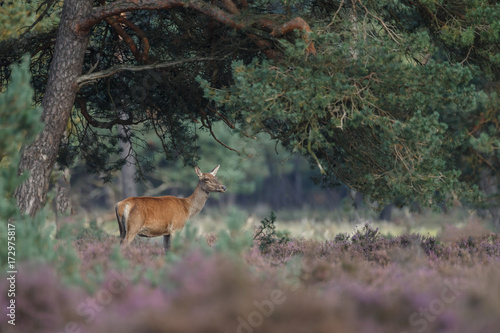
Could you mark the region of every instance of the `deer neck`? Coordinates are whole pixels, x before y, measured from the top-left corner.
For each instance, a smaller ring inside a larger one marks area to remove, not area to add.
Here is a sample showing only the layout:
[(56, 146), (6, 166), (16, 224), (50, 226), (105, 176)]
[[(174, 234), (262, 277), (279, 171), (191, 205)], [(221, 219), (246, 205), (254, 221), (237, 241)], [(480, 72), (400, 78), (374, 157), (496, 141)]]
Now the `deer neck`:
[(199, 213), (201, 211), (205, 204), (208, 198), (209, 194), (210, 193), (202, 189), (201, 188), (199, 184), (194, 191), (188, 198), (190, 202), (189, 214), (189, 218), (193, 217)]

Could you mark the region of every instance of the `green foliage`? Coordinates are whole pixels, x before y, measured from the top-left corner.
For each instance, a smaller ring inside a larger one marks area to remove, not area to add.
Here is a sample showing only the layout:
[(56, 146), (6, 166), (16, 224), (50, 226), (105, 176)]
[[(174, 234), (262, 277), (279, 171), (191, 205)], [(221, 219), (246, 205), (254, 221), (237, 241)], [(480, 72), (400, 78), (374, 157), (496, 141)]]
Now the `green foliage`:
[[(17, 264), (28, 261), (33, 262), (46, 262), (57, 263), (59, 269), (67, 281), (80, 281), (78, 272), (79, 260), (75, 252), (70, 249), (74, 248), (68, 245), (71, 241), (66, 236), (69, 231), (65, 228), (60, 229), (60, 236), (67, 241), (54, 242), (53, 236), (54, 228), (46, 225), (43, 211), (33, 218), (20, 213), (15, 200), (14, 192), (18, 185), (24, 181), (26, 175), (18, 176), (17, 168), (19, 161), (21, 147), (30, 143), (42, 129), (40, 118), (41, 111), (39, 107), (33, 107), (33, 90), (30, 84), (29, 57), (24, 57), (20, 65), (12, 65), (12, 71), (11, 80), (6, 91), (0, 95), (0, 218), (0, 231), (1, 235), (7, 235), (8, 224), (15, 226), (15, 238), (12, 242), (16, 244), (15, 258)], [(2, 268), (7, 265), (7, 236), (0, 238), (0, 263)], [(57, 246), (69, 247), (63, 251), (58, 251)]]
[(232, 207), (229, 211), (226, 224), (228, 229), (227, 232), (223, 232), (218, 235), (217, 241), (214, 246), (214, 249), (219, 252), (239, 256), (244, 251), (250, 248), (252, 244), (252, 239), (251, 234), (243, 229), (245, 221), (245, 217), (244, 213), (236, 208)]
[[(318, 36), (312, 36), (318, 51), (318, 56), (304, 56), (305, 43), (300, 41), (292, 45), (283, 43), (287, 56), (279, 62), (258, 61), (233, 63), (234, 85), (221, 89), (211, 89), (207, 82), (202, 82), (206, 97), (227, 110), (248, 129), (258, 132), (263, 131), (282, 141), (287, 148), (307, 156), (313, 166), (325, 175), (319, 179), (328, 184), (344, 183), (383, 204), (394, 200), (403, 204), (416, 201), (436, 208), (457, 196), (473, 202), (478, 198), (477, 186), (480, 169), (497, 165), (498, 101), (494, 87), (499, 78), (498, 49), (500, 7), (488, 1), (423, 1), (392, 1), (366, 1), (354, 11), (349, 2), (322, 7), (336, 18), (325, 26), (318, 22), (315, 28)], [(321, 4), (315, 3), (309, 8), (319, 16)]]
[[(320, 47), (317, 57), (303, 57), (304, 43), (286, 44), (288, 59), (281, 63), (255, 61), (247, 65), (241, 62), (233, 62), (234, 85), (224, 89), (211, 89), (206, 82), (202, 82), (207, 97), (226, 109), (250, 131), (263, 131), (278, 139), (291, 151), (297, 151), (304, 155), (324, 173), (322, 180), (330, 184), (340, 181), (365, 194), (371, 199), (384, 203), (400, 198), (408, 202), (415, 200), (427, 205), (441, 205), (446, 199), (445, 194), (452, 189), (464, 197), (470, 194), (467, 188), (458, 182), (459, 172), (450, 164), (449, 153), (465, 142), (465, 131), (456, 125), (457, 119), (463, 118), (476, 106), (474, 87), (471, 82), (472, 75), (468, 69), (459, 66), (431, 61), (424, 67), (408, 62), (387, 36), (364, 40), (347, 42), (348, 34), (325, 33), (314, 37)], [(422, 35), (422, 43), (429, 39)], [(356, 56), (352, 55), (354, 45)]]
[(34, 139), (41, 129), (40, 118), (40, 108), (33, 108), (33, 90), (30, 85), (31, 76), (29, 72), (29, 57), (25, 57), (20, 65), (13, 65), (11, 68), (12, 71), (11, 80), (7, 90), (0, 95), (0, 199), (0, 217), (3, 222), (19, 216), (17, 206), (13, 195), (16, 188), (26, 178), (17, 176), (17, 168), (20, 156), (20, 150), (23, 144), (28, 144)]
[[(37, 20), (37, 11), (42, 8), (47, 10), (46, 17), (36, 24), (34, 31), (39, 32), (45, 30), (53, 25), (58, 23), (60, 11), (62, 6), (62, 1), (49, 1), (50, 4), (44, 6), (43, 3), (48, 1), (38, 0), (32, 1), (8, 1), (8, 3), (3, 2), (0, 8), (0, 26), (2, 26), (2, 30), (0, 33), (0, 40), (16, 37), (23, 32), (23, 28), (30, 26)], [(52, 7), (46, 9), (46, 6)]]
[[(204, 148), (197, 152), (197, 158), (200, 162), (199, 166), (203, 172), (210, 172), (216, 165), (221, 164), (221, 168), (217, 175), (228, 188), (232, 194), (251, 193), (255, 191), (260, 179), (268, 175), (264, 151), (273, 150), (275, 144), (269, 144), (268, 140), (246, 138), (238, 135), (221, 123), (214, 123), (212, 127), (212, 132), (205, 130), (197, 131), (197, 145)], [(181, 160), (166, 162), (163, 154), (155, 154), (152, 158), (152, 165), (155, 169), (149, 175), (150, 186), (161, 184), (170, 184), (169, 188), (185, 186), (184, 191), (192, 191), (198, 180), (192, 168), (185, 168)], [(139, 154), (146, 156), (149, 152), (145, 149), (138, 149)], [(158, 147), (159, 142), (150, 136), (150, 141), (156, 144), (152, 147)], [(232, 151), (222, 145), (223, 144), (237, 151)], [(222, 143), (215, 142), (214, 137)], [(212, 198), (218, 198), (217, 194)]]
[(257, 229), (254, 239), (259, 243), (259, 247), (261, 252), (265, 252), (269, 251), (271, 247), (277, 244), (286, 244), (290, 240), (288, 234), (286, 233), (276, 231), (276, 224), (275, 226), (276, 219), (276, 215), (272, 211), (269, 217), (264, 218), (261, 223)]

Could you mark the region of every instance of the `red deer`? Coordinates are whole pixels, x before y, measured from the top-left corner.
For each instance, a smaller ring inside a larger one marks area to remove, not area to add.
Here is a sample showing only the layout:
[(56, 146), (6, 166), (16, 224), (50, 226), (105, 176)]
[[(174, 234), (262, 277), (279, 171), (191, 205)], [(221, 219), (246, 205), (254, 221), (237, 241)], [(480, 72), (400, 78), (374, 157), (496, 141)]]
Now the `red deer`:
[(206, 203), (210, 192), (225, 192), (226, 188), (216, 177), (220, 164), (209, 173), (202, 173), (198, 167), (195, 167), (196, 174), (198, 175), (199, 181), (197, 186), (193, 193), (187, 198), (180, 198), (173, 196), (147, 197), (131, 197), (117, 203), (115, 209), (120, 231), (121, 244), (126, 247), (132, 242), (136, 235), (144, 237), (152, 237), (163, 236), (163, 242), (166, 252), (170, 247), (170, 242), (171, 236), (174, 231), (182, 229), (188, 219), (198, 214)]

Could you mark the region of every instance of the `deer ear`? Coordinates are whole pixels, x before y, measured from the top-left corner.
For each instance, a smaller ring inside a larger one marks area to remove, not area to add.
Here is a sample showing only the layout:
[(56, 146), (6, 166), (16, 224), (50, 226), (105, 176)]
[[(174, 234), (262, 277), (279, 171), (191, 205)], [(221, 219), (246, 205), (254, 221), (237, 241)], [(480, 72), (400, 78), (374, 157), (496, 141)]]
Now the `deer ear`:
[(195, 171), (199, 178), (201, 179), (202, 177), (202, 172), (198, 166), (195, 166)]
[(214, 168), (210, 173), (214, 176), (216, 176), (216, 172), (217, 174), (219, 167), (220, 169), (220, 164)]

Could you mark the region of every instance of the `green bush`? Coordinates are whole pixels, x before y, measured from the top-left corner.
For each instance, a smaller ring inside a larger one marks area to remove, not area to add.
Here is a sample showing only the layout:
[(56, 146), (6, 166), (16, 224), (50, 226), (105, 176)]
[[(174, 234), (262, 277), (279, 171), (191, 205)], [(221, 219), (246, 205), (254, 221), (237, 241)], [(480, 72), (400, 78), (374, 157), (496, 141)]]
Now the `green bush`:
[(276, 216), (274, 212), (271, 212), (269, 217), (264, 218), (261, 222), (253, 239), (258, 242), (260, 250), (263, 252), (268, 252), (269, 248), (276, 244), (286, 244), (289, 240), (289, 235), (286, 233), (277, 231), (275, 223), (276, 221)]

